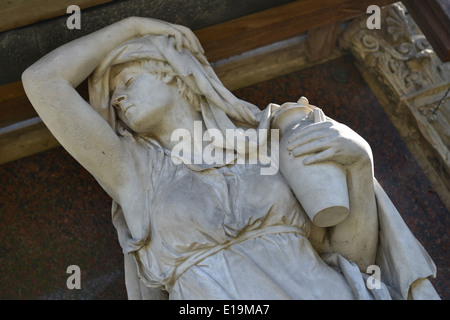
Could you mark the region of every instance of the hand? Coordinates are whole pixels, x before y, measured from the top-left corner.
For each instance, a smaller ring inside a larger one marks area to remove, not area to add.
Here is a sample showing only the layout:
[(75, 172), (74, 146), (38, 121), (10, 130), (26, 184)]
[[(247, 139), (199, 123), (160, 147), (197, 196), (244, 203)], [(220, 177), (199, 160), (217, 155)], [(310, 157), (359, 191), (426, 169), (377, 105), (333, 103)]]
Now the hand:
[(203, 54), (205, 53), (197, 37), (193, 32), (192, 30), (187, 27), (181, 25), (175, 24), (171, 24), (171, 26), (178, 30), (181, 35), (185, 37), (182, 38), (188, 42), (182, 42), (186, 45), (184, 46), (192, 49), (195, 53), (199, 53)]
[(180, 52), (183, 47), (190, 49), (194, 53), (203, 55), (204, 51), (200, 43), (194, 33), (188, 28), (184, 26), (171, 23), (156, 19), (140, 17), (131, 17), (127, 19), (137, 28), (137, 33), (141, 35), (153, 34), (156, 35), (162, 35), (167, 34), (174, 37), (176, 41), (176, 49)]
[(330, 119), (325, 121), (311, 124), (301, 128), (291, 136), (288, 141), (287, 148), (295, 157), (307, 155), (303, 160), (304, 164), (311, 164), (326, 161), (333, 161), (346, 166), (352, 165), (358, 163), (372, 162), (372, 153), (369, 145), (364, 139), (347, 126)]

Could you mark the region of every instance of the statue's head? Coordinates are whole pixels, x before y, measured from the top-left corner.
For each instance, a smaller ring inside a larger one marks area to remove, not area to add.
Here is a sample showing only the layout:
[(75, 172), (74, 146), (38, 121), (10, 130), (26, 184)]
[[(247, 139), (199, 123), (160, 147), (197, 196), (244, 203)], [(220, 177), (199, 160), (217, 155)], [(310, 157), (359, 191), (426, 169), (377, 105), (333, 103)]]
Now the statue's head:
[[(256, 115), (259, 113), (259, 109), (253, 105), (237, 98), (223, 86), (212, 68), (201, 53), (194, 52), (184, 46), (180, 52), (176, 49), (174, 37), (148, 35), (132, 39), (116, 48), (104, 58), (89, 79), (89, 90), (90, 104), (115, 130), (117, 125), (116, 108), (125, 99), (119, 95), (119, 86), (125, 86), (135, 81), (137, 76), (141, 77), (157, 79), (162, 83), (173, 88), (178, 92), (197, 110), (202, 113), (206, 127), (216, 127), (220, 129), (234, 128), (234, 122), (244, 123), (253, 126), (257, 125)], [(158, 93), (152, 89), (152, 94)]]
[(207, 103), (202, 96), (194, 92), (173, 69), (167, 62), (158, 60), (146, 59), (141, 59), (111, 66), (109, 74), (109, 89), (110, 103), (116, 115), (116, 120), (120, 122), (128, 130), (140, 134), (145, 134), (150, 132), (152, 128), (157, 128), (161, 120), (161, 116), (170, 112), (182, 112), (181, 108), (191, 108), (200, 113), (201, 111), (201, 104)]
[(185, 47), (179, 52), (175, 45), (175, 38), (164, 36), (147, 35), (139, 38), (135, 38), (119, 46), (106, 56), (93, 73), (89, 80), (89, 88), (90, 104), (109, 124), (119, 135), (127, 135), (131, 132), (139, 134), (144, 133), (152, 126), (152, 120), (156, 121), (153, 116), (158, 112), (165, 116), (164, 109), (177, 104), (177, 99), (181, 99), (186, 104), (200, 114), (205, 128), (218, 130), (222, 133), (224, 144), (215, 141), (211, 142), (218, 148), (232, 148), (237, 152), (234, 141), (226, 141), (226, 131), (230, 129), (238, 132), (237, 137), (238, 141), (248, 141), (248, 137), (241, 134), (238, 128), (253, 128), (260, 127), (268, 128), (270, 119), (255, 106), (234, 96), (230, 91), (225, 88), (204, 56)]

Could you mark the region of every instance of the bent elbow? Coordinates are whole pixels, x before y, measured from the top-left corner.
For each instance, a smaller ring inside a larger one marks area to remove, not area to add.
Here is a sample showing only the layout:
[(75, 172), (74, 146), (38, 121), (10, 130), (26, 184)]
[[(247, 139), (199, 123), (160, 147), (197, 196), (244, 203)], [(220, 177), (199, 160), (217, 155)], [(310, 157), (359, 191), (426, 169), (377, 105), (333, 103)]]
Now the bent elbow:
[(40, 72), (33, 65), (29, 67), (22, 73), (21, 78), (22, 84), (24, 88), (27, 95), (28, 96), (30, 95), (29, 94), (35, 90), (31, 90), (40, 84)]
[(34, 73), (34, 69), (33, 71), (32, 67), (28, 67), (22, 74), (21, 76), (21, 80), (24, 85), (24, 86), (31, 82), (33, 82)]
[(45, 113), (48, 108), (53, 105), (52, 101), (55, 101), (55, 95), (57, 91), (59, 95), (60, 94), (59, 90), (55, 90), (55, 83), (49, 78), (47, 74), (38, 68), (32, 65), (23, 72), (21, 77), (22, 83), (25, 93), (33, 108), (37, 111), (40, 116)]
[(50, 90), (55, 87), (55, 83), (61, 83), (61, 81), (57, 81), (57, 79), (35, 64), (29, 67), (22, 73), (21, 78), (22, 84), (25, 92), (28, 98), (35, 108), (35, 103), (39, 97), (51, 95)]

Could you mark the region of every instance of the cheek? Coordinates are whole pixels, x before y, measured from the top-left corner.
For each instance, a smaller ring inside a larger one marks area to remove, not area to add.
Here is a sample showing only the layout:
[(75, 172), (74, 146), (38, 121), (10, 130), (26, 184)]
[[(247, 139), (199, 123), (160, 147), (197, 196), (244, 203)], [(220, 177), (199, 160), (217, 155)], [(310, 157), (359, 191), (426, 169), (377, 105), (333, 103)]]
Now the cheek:
[(177, 92), (176, 88), (161, 82), (157, 82), (159, 83), (155, 83), (150, 87), (142, 88), (141, 95), (141, 101), (148, 104), (152, 105), (154, 108), (158, 109), (164, 106), (169, 104), (173, 101), (175, 96)]
[(127, 92), (128, 98), (126, 103), (134, 105), (124, 112), (119, 111), (118, 116), (130, 129), (137, 133), (148, 133), (153, 128), (160, 125), (166, 114), (170, 108), (175, 102), (178, 94), (178, 89), (174, 86), (166, 84), (160, 81), (138, 81), (128, 88)]
[(137, 133), (145, 134), (148, 133), (153, 129), (160, 126), (162, 122), (166, 119), (166, 114), (168, 110), (167, 105), (156, 103), (159, 101), (145, 102), (139, 103), (137, 100), (135, 104), (132, 108), (131, 106), (126, 112), (119, 112), (118, 117), (132, 130)]

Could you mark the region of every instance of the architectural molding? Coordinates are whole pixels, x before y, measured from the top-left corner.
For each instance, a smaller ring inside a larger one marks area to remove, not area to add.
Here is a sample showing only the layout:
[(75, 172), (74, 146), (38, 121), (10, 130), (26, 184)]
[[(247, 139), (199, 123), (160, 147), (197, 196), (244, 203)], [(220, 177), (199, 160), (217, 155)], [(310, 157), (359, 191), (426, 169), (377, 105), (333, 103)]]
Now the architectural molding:
[(381, 29), (369, 29), (364, 18), (353, 21), (339, 39), (340, 47), (351, 52), (362, 74), (374, 92), (395, 126), (422, 167), (446, 206), (450, 209), (450, 161), (449, 157), (450, 135), (450, 98), (447, 91), (450, 86), (450, 63), (443, 63), (436, 54), (427, 40), (402, 4), (399, 2), (381, 9)]

